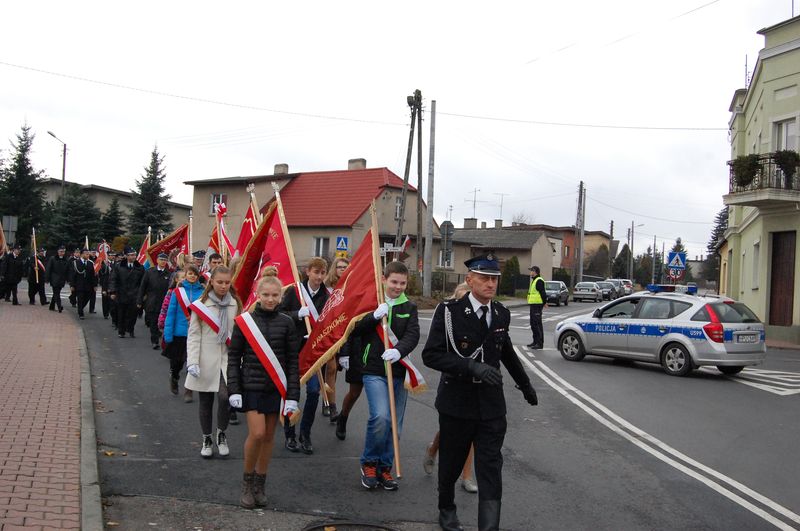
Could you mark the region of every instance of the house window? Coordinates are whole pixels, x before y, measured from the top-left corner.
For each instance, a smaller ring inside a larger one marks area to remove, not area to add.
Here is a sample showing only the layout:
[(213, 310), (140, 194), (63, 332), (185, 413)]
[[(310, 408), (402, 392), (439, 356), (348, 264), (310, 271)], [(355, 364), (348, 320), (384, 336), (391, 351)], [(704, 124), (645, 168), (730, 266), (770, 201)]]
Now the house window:
[(327, 237), (314, 237), (314, 247), (312, 253), (313, 256), (322, 257), (327, 257), (329, 254), (329, 249), (330, 239)]
[(775, 150), (798, 150), (797, 137), (797, 123), (795, 119), (791, 119), (775, 123)]
[(438, 266), (445, 268), (451, 268), (452, 267), (451, 263), (452, 259), (452, 252), (448, 250), (440, 250), (439, 255), (439, 261)]
[(752, 289), (756, 291), (759, 287), (759, 261), (760, 241), (754, 243), (753, 248), (753, 255), (752, 259), (753, 263), (752, 280)]
[(395, 202), (395, 212), (394, 217), (395, 221), (400, 219), (400, 215), (402, 204), (402, 196), (397, 196)]
[(210, 197), (210, 201), (209, 212), (210, 216), (215, 214), (215, 204), (220, 203), (225, 203), (228, 207), (227, 200), (227, 193), (212, 193)]
[(569, 257), (569, 246), (564, 245), (564, 257)]

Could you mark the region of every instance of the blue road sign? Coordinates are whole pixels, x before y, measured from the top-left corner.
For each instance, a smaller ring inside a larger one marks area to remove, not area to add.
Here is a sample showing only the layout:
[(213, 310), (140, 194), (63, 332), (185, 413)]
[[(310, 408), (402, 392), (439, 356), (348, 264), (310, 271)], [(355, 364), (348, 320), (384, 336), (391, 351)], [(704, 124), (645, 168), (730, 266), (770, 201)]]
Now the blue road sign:
[(672, 269), (676, 269), (683, 270), (686, 268), (686, 252), (670, 252), (668, 256), (668, 262), (667, 267)]
[(337, 236), (336, 241), (336, 250), (339, 251), (347, 251), (348, 249), (348, 237), (344, 236)]

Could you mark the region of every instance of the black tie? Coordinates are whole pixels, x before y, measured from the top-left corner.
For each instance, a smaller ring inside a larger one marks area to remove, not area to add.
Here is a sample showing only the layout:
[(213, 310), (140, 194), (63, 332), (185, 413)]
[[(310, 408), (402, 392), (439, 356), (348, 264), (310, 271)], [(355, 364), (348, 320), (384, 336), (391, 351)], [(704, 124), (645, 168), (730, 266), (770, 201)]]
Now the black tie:
[(480, 319), (481, 334), (485, 336), (488, 332), (488, 324), (487, 320), (488, 306), (483, 305), (479, 308), (482, 312)]
[(130, 262), (128, 265), (129, 269), (132, 269), (132, 265)]

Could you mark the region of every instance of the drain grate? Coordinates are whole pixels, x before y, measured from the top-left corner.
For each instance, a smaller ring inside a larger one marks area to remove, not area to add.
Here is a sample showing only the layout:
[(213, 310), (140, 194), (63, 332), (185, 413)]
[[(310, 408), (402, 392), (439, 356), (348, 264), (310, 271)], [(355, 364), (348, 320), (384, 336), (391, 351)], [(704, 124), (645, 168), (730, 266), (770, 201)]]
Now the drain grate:
[(304, 531), (397, 531), (397, 529), (373, 522), (365, 522), (346, 520), (334, 520), (325, 522), (315, 522), (304, 528)]

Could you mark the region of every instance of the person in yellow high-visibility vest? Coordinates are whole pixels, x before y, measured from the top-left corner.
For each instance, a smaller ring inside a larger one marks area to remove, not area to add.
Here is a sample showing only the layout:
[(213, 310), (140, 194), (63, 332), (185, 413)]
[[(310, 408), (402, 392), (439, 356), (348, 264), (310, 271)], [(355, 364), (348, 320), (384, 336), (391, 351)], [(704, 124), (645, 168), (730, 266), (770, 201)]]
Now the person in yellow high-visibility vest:
[(544, 279), (540, 275), (540, 270), (538, 266), (529, 267), (531, 277), (532, 277), (527, 298), (527, 302), (530, 306), (530, 323), (533, 341), (527, 347), (533, 349), (539, 349), (543, 348), (544, 334), (543, 335), (542, 315), (543, 309), (546, 305), (547, 298)]

